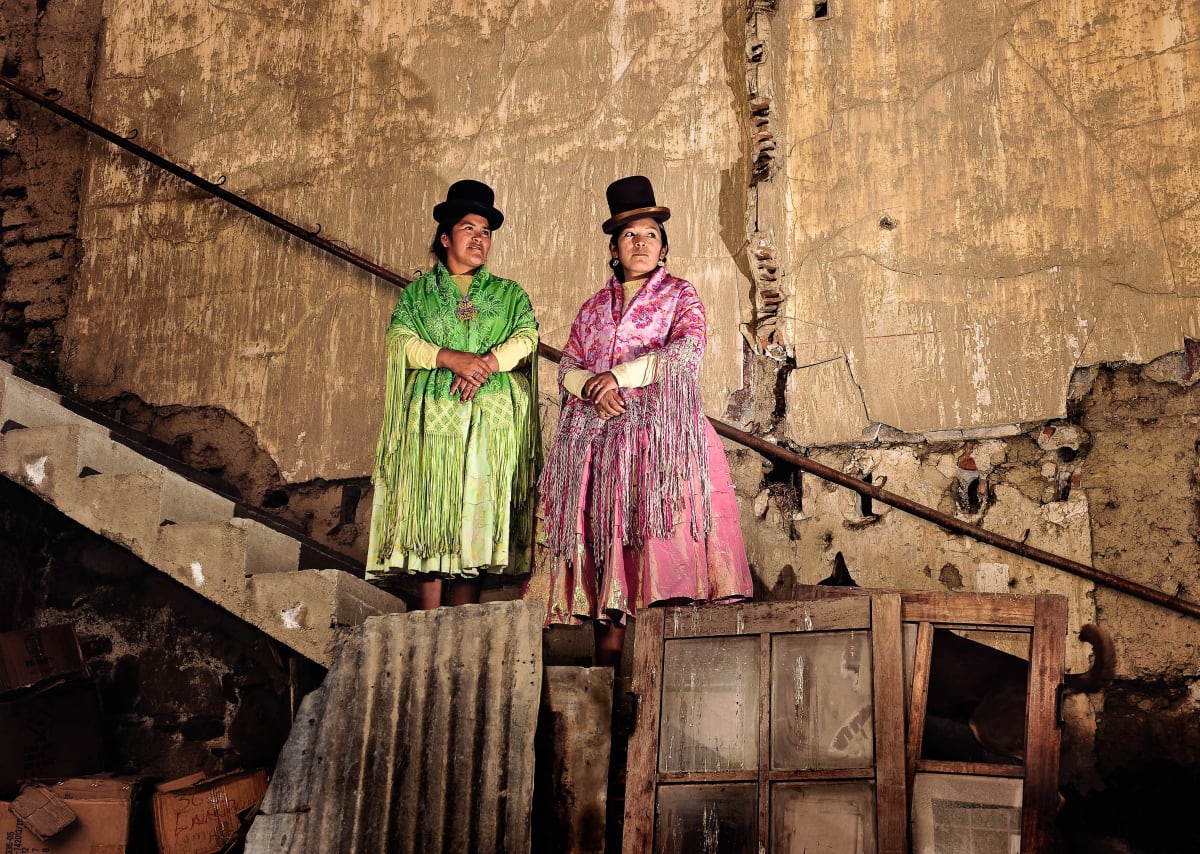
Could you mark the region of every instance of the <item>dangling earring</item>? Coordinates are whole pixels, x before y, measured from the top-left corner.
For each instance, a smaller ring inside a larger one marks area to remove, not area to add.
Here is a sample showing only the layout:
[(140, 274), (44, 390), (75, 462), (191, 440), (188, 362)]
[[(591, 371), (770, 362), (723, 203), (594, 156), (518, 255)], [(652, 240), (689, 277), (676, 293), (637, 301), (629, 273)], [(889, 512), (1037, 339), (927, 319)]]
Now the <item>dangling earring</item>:
[(659, 267), (661, 267), (665, 266), (665, 258), (660, 257), (660, 258), (657, 263)]
[(609, 264), (610, 267), (615, 270), (620, 266), (620, 262), (618, 258), (614, 257), (610, 259)]

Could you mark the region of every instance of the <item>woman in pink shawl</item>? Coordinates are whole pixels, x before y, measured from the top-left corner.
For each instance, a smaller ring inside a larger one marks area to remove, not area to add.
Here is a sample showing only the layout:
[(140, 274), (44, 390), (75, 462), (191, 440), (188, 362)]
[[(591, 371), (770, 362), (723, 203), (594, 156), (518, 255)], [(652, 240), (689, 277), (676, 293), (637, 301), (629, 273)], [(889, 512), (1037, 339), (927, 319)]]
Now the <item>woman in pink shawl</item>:
[(713, 601), (750, 597), (752, 589), (729, 467), (720, 442), (702, 410), (697, 373), (706, 343), (706, 313), (693, 285), (666, 270), (668, 208), (656, 205), (650, 180), (634, 175), (615, 182), (606, 190), (611, 216), (601, 227), (610, 237), (612, 276), (601, 290), (583, 304), (571, 328), (558, 374), (562, 403), (557, 433), (541, 477), (543, 531), (540, 540), (549, 553), (547, 624), (596, 620), (596, 664), (606, 667), (620, 663), (625, 620), (647, 605)]

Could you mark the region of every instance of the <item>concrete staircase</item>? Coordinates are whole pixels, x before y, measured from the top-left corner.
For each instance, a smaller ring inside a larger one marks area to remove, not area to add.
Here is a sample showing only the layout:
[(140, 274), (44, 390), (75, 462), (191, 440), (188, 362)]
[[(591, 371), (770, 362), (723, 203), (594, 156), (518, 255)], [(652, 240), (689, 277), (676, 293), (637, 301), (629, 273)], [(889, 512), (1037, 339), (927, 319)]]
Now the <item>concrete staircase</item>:
[(191, 481), (112, 438), (108, 428), (64, 407), (60, 395), (14, 376), (11, 365), (0, 361), (0, 473), (18, 483), (91, 530), (128, 549), (144, 561), (292, 649), (326, 667), (332, 663), (344, 628), (357, 625), (370, 616), (404, 611), (402, 601), (339, 569), (300, 569), (301, 541), (253, 519), (236, 517), (234, 501)]

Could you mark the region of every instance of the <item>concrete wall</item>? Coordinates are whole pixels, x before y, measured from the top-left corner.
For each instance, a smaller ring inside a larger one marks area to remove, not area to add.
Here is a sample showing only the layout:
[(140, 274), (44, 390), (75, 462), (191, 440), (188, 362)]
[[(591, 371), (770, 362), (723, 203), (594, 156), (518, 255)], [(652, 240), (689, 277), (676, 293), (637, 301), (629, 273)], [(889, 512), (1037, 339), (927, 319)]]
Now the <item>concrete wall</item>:
[[(742, 174), (742, 6), (735, 0), (709, 0), (662, 16), (657, 3), (431, 2), (397, 4), (344, 2), (225, 4), (117, 0), (107, 5), (92, 114), (110, 128), (138, 128), (141, 143), (250, 198), (396, 271), (427, 266), (432, 207), (452, 180), (470, 175), (492, 182), (508, 219), (495, 241), (490, 267), (528, 286), (547, 342), (561, 346), (576, 308), (606, 277), (604, 186), (621, 175), (644, 170), (656, 182), (660, 200), (671, 207), (672, 269), (696, 282), (712, 313), (713, 353), (706, 370), (706, 389), (715, 401), (742, 384), (737, 296), (749, 290), (735, 263), (744, 242), (745, 179)], [(69, 374), (85, 396), (101, 399), (129, 391), (152, 404), (219, 405), (251, 428), (288, 483), (368, 474), (382, 408), (383, 335), (395, 297), (394, 289), (195, 192), (99, 144), (90, 160), (80, 230), (87, 246), (71, 316)]]
[(1149, 361), (1200, 335), (1200, 255), (1195, 248), (1200, 177), (1200, 129), (1195, 98), (1200, 79), (1200, 7), (1186, 0), (1149, 0), (1121, 8), (1087, 1), (1066, 3), (828, 4), (829, 17), (815, 19), (812, 4), (789, 3), (758, 15), (764, 54), (754, 79), (759, 95), (774, 97), (768, 120), (776, 147), (768, 179), (759, 185), (756, 238), (778, 255), (784, 300), (778, 315), (782, 344), (797, 368), (788, 378), (787, 435), (803, 445), (860, 440), (881, 423), (909, 432), (988, 427), (1064, 416), (1068, 383), (1075, 367), (1111, 361)]

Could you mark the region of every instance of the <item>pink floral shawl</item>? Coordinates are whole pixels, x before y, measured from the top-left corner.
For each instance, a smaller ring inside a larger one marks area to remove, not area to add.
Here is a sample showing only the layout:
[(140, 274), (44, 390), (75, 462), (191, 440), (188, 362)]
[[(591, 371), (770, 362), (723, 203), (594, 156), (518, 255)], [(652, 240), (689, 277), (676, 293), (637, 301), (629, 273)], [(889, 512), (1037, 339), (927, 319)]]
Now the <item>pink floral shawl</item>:
[[(558, 428), (539, 483), (546, 525), (545, 540), (556, 556), (569, 560), (579, 545), (577, 523), (585, 470), (591, 465), (586, 541), (594, 560), (601, 566), (614, 538), (619, 535), (623, 544), (640, 545), (648, 539), (669, 537), (675, 524), (690, 517), (692, 538), (697, 541), (711, 529), (706, 440), (698, 380), (699, 365), (706, 343), (706, 316), (694, 286), (659, 267), (625, 309), (623, 289), (615, 277), (583, 304), (571, 328), (558, 373), (562, 405)], [(597, 373), (651, 352), (658, 355), (655, 382), (642, 388), (622, 390), (626, 413), (603, 422), (593, 405), (567, 392), (561, 383), (567, 372), (581, 368)]]

